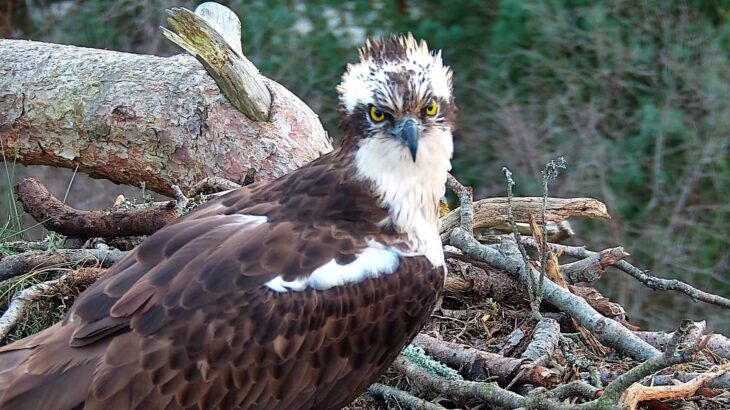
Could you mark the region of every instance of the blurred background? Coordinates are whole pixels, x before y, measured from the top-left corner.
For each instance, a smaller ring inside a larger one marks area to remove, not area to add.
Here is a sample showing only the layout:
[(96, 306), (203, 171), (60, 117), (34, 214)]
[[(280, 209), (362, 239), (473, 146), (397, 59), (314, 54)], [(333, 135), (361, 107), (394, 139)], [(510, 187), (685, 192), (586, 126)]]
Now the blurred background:
[[(595, 250), (624, 245), (632, 263), (662, 277), (677, 278), (726, 297), (730, 296), (730, 33), (730, 0), (542, 1), (312, 1), (251, 0), (221, 1), (243, 18), (243, 50), (264, 74), (291, 89), (317, 112), (333, 139), (338, 140), (335, 87), (347, 62), (357, 61), (356, 47), (367, 37), (409, 31), (443, 51), (444, 59), (453, 67), (459, 118), (453, 173), (476, 190), (476, 198), (506, 195), (500, 167), (506, 165), (515, 173), (517, 196), (541, 195), (540, 171), (547, 160), (563, 155), (569, 166), (551, 187), (551, 196), (569, 197), (590, 196), (604, 201), (613, 217), (611, 221), (582, 221), (572, 223), (578, 235), (569, 241)], [(193, 9), (200, 2), (156, 0), (101, 1), (1, 0), (0, 5), (0, 36), (167, 56), (182, 52), (160, 35), (167, 7), (181, 6)], [(597, 285), (604, 295), (623, 304), (636, 324), (658, 330), (673, 330), (681, 318), (708, 319), (710, 329), (730, 334), (730, 311), (694, 303), (682, 294), (650, 291), (620, 271), (609, 271)], [(8, 164), (0, 172), (1, 209), (7, 216), (13, 207), (8, 185), (22, 176), (36, 175), (60, 197), (65, 195), (72, 173)], [(110, 206), (118, 192), (135, 195), (134, 190), (77, 176), (67, 195), (70, 205), (90, 209)]]

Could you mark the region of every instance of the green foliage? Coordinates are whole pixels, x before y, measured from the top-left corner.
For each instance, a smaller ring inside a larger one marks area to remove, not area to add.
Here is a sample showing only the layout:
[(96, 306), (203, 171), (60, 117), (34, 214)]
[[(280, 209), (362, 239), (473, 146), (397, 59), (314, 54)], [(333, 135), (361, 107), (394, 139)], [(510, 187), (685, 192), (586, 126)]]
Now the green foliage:
[[(663, 276), (674, 276), (726, 294), (730, 293), (728, 245), (730, 228), (730, 154), (730, 82), (727, 71), (730, 48), (730, 0), (693, 0), (685, 2), (643, 1), (536, 0), (395, 2), (377, 1), (336, 2), (323, 0), (311, 2), (230, 0), (225, 3), (243, 17), (243, 49), (265, 74), (285, 85), (312, 106), (334, 138), (338, 139), (335, 86), (346, 62), (356, 61), (355, 46), (361, 44), (364, 36), (410, 31), (444, 51), (444, 59), (453, 66), (460, 117), (454, 171), (460, 179), (476, 188), (478, 195), (504, 196), (500, 167), (507, 164), (515, 174), (518, 195), (540, 195), (540, 172), (546, 160), (563, 154), (569, 167), (552, 190), (556, 196), (593, 196), (607, 203), (613, 222), (586, 222), (577, 227), (581, 241), (594, 248), (623, 245), (633, 254), (632, 261)], [(164, 24), (164, 9), (173, 5), (194, 8), (194, 2), (85, 0), (78, 2), (34, 2), (41, 5), (30, 12), (31, 28), (19, 36), (64, 43), (160, 54), (178, 52), (160, 37), (157, 26)], [(641, 301), (630, 295), (610, 295), (638, 310)], [(60, 4), (71, 4), (71, 10), (54, 16), (49, 10)]]

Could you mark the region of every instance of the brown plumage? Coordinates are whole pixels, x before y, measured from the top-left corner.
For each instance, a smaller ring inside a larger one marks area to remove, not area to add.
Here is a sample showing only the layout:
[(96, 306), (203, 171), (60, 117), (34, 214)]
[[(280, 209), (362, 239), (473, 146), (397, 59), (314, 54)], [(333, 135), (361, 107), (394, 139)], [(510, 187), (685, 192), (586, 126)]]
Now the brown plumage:
[[(426, 321), (440, 293), (444, 277), (443, 256), (430, 239), (432, 227), (438, 240), (436, 221), (417, 219), (435, 206), (417, 178), (394, 189), (362, 169), (357, 160), (367, 140), (384, 136), (362, 128), (358, 133), (345, 131), (343, 147), (276, 181), (251, 185), (218, 198), (153, 234), (78, 298), (63, 321), (36, 335), (0, 348), (0, 407), (6, 409), (214, 409), (337, 409), (349, 403), (382, 373)], [(451, 114), (439, 123), (426, 123), (420, 136), (421, 144), (440, 137), (453, 120)], [(357, 109), (343, 111), (343, 122), (363, 127), (359, 100)], [(413, 172), (432, 164), (411, 161), (405, 146), (402, 157)], [(422, 198), (415, 204), (397, 202), (399, 197), (414, 190)], [(393, 41), (389, 47), (414, 47), (410, 37), (400, 43)], [(453, 113), (450, 101), (443, 101), (444, 113)], [(390, 51), (400, 58), (407, 58), (407, 52)]]

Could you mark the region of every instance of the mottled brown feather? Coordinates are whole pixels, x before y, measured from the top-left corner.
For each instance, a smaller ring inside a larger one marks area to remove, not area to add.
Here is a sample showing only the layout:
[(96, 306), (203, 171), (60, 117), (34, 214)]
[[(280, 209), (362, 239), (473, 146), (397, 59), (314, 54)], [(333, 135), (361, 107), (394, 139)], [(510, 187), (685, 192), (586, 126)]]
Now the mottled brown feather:
[[(349, 155), (337, 151), (269, 184), (257, 184), (237, 190), (211, 202), (152, 235), (77, 299), (64, 321), (43, 332), (0, 349), (0, 407), (10, 409), (84, 407), (90, 409), (124, 408), (135, 409), (167, 408), (338, 409), (362, 392), (392, 361), (403, 346), (413, 338), (435, 304), (443, 282), (443, 268), (434, 268), (424, 256), (402, 257), (395, 273), (327, 289), (277, 293), (262, 285), (280, 274), (287, 280), (301, 278), (333, 259), (342, 264), (352, 260), (366, 247), (368, 238), (389, 245), (404, 239), (378, 226), (388, 212), (378, 207), (369, 186), (355, 179)], [(265, 224), (242, 224), (240, 215), (267, 216)]]

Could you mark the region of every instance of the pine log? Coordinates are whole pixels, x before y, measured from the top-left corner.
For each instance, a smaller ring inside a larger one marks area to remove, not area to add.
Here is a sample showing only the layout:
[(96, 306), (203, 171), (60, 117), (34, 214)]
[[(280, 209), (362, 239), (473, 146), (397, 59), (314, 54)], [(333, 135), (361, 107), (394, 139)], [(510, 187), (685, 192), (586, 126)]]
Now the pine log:
[(134, 185), (144, 182), (148, 190), (172, 196), (171, 186), (176, 183), (185, 192), (198, 181), (211, 176), (219, 176), (241, 184), (249, 169), (256, 169), (257, 180), (270, 180), (297, 168), (331, 150), (332, 146), (317, 117), (308, 106), (281, 85), (262, 77), (272, 97), (269, 121), (254, 121), (233, 107), (200, 63), (191, 56), (177, 56), (166, 58), (19, 40), (0, 40), (0, 147), (5, 159), (28, 165), (49, 165), (69, 168), (118, 183)]

